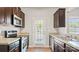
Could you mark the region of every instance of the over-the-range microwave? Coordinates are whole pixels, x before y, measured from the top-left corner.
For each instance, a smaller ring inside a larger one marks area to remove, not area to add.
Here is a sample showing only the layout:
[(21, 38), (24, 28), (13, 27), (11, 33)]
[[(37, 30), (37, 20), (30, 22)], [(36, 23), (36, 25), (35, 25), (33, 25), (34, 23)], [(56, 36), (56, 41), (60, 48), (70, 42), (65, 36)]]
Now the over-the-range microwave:
[(12, 15), (12, 22), (11, 20), (12, 25), (15, 25), (17, 27), (21, 27), (22, 25), (22, 18), (19, 17), (15, 15)]

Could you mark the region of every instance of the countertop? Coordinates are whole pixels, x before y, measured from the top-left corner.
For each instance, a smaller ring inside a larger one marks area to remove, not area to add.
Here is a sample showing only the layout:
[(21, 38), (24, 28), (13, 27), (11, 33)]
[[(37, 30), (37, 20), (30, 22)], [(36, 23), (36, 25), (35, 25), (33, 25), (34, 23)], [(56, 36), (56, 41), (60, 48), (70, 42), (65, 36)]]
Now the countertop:
[(20, 39), (21, 38), (5, 38), (0, 36), (0, 45), (6, 45), (11, 44), (11, 43), (16, 41)]
[(59, 40), (70, 46), (79, 50), (79, 45), (76, 46), (68, 42), (71, 41), (65, 38), (66, 37), (61, 37), (61, 35), (57, 34), (48, 34), (50, 35), (58, 40)]
[(29, 35), (29, 33), (23, 32), (19, 33), (17, 33), (17, 38), (5, 38), (2, 36), (0, 36), (0, 45), (6, 45), (16, 41), (20, 39), (20, 37), (30, 36)]
[(30, 36), (29, 35), (29, 33), (23, 32), (19, 33), (17, 33), (18, 37)]

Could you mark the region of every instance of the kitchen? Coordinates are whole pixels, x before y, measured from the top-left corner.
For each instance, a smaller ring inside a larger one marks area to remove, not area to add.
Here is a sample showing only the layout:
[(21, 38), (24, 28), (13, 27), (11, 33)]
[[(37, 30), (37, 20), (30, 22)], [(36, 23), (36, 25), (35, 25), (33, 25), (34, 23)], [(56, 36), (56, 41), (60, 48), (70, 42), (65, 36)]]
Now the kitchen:
[(0, 7), (0, 52), (78, 52), (79, 50), (79, 45), (78, 47), (79, 42), (79, 38), (78, 36), (79, 32), (78, 28), (79, 28), (78, 22), (79, 18), (79, 13), (78, 15), (79, 8), (77, 7), (65, 7), (61, 8), (57, 7), (35, 7), (37, 8), (33, 7), (34, 8), (30, 7)]

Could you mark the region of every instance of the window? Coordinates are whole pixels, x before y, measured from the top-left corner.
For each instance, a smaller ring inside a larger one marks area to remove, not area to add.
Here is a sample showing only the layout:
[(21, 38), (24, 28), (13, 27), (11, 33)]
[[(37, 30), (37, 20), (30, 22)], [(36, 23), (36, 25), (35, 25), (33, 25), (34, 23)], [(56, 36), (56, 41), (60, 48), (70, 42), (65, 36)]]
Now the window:
[(71, 19), (67, 19), (67, 27), (68, 29), (67, 30), (69, 34), (79, 34), (79, 18), (69, 18)]
[(43, 30), (43, 20), (39, 20), (36, 25), (37, 27), (37, 32), (42, 32)]

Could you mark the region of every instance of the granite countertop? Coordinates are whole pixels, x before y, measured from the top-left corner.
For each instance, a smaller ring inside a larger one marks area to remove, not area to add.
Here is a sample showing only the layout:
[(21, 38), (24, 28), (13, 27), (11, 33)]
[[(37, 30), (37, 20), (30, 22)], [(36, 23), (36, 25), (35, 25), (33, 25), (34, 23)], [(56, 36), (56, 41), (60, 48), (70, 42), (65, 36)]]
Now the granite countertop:
[(21, 38), (5, 38), (0, 36), (0, 45), (7, 45), (12, 43), (20, 39)]
[(69, 41), (71, 40), (67, 40), (67, 39), (63, 37), (58, 34), (50, 34), (51, 36), (65, 43), (67, 43)]
[(1, 44), (4, 45), (9, 44), (16, 41), (20, 39), (20, 37), (24, 37), (29, 36), (29, 33), (25, 32), (19, 32), (21, 33), (17, 33), (17, 38), (4, 38), (4, 37), (0, 35), (0, 46)]
[(29, 36), (29, 33), (23, 32), (19, 33), (16, 34), (18, 34), (18, 38), (19, 37)]
[(62, 37), (61, 35), (57, 34), (48, 34), (50, 35), (58, 40), (59, 40), (67, 44), (68, 45), (73, 47), (74, 48), (78, 49), (79, 51), (79, 44), (73, 45), (77, 42), (73, 42), (75, 43), (73, 44), (70, 43), (70, 40), (66, 39), (66, 37)]

